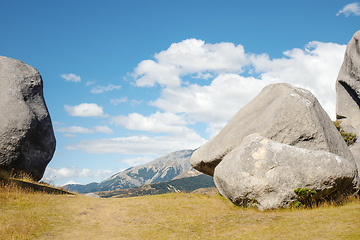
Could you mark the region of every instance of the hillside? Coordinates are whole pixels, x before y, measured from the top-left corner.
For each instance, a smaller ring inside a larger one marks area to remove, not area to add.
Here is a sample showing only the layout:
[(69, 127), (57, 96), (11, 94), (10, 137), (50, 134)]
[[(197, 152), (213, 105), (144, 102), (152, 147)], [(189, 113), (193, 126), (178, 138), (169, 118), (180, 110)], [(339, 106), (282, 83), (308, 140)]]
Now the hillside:
[(66, 190), (82, 193), (105, 191), (110, 191), (120, 189), (134, 188), (142, 185), (167, 181), (171, 180), (180, 175), (184, 174), (184, 177), (196, 175), (200, 173), (193, 173), (187, 176), (185, 173), (191, 170), (194, 172), (198, 171), (193, 170), (190, 164), (190, 158), (194, 150), (180, 150), (182, 151), (177, 151), (158, 158), (146, 164), (135, 166), (116, 174), (105, 180), (100, 183), (92, 183), (84, 185), (76, 184), (71, 184), (63, 186)]

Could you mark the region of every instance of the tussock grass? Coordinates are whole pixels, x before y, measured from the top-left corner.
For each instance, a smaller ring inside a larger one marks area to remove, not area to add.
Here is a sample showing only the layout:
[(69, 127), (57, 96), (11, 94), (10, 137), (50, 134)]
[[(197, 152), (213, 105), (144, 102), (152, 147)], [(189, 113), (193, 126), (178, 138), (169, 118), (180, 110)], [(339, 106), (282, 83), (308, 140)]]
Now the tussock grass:
[(34, 181), (29, 175), (21, 173), (13, 173), (0, 170), (0, 239), (35, 239), (41, 235), (42, 233), (51, 229), (67, 214), (63, 209), (58, 207), (57, 203), (62, 200), (58, 198), (58, 195), (50, 195), (46, 192), (64, 192), (63, 190), (52, 187), (47, 184), (40, 184)]
[(174, 193), (169, 194), (128, 198), (110, 198), (106, 199), (86, 197), (82, 195), (78, 195), (71, 197), (67, 195), (50, 195), (42, 193), (26, 192), (17, 189), (11, 186), (2, 186), (0, 192), (0, 239), (360, 239), (360, 200), (356, 198), (349, 199), (349, 201), (340, 206), (330, 203), (311, 209), (285, 209), (261, 212), (252, 208), (242, 208), (234, 205), (229, 201), (218, 195), (210, 196), (195, 194)]

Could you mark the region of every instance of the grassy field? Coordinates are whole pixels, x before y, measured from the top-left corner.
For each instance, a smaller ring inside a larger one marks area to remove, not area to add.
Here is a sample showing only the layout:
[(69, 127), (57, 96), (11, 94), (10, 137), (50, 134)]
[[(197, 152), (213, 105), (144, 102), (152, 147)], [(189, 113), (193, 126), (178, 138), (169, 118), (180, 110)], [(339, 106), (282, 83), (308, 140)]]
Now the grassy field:
[(360, 239), (360, 199), (354, 199), (341, 206), (325, 206), (314, 209), (286, 209), (261, 212), (255, 209), (247, 209), (235, 206), (230, 202), (218, 195), (208, 196), (197, 194), (176, 193), (160, 195), (126, 198), (93, 198), (80, 195), (53, 195), (21, 190), (13, 186), (1, 186), (0, 191), (0, 239), (145, 239)]

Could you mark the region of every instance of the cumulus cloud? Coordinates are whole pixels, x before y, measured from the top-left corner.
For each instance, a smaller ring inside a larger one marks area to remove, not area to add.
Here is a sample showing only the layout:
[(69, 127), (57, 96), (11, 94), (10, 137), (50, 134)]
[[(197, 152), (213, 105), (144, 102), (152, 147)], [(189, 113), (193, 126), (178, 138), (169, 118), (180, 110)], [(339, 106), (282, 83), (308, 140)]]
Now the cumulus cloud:
[[(335, 117), (335, 81), (342, 62), (346, 46), (333, 43), (326, 43), (313, 41), (307, 44), (303, 49), (295, 48), (284, 52), (282, 58), (272, 58), (266, 54), (253, 54), (249, 53), (240, 55), (241, 60), (236, 61), (246, 64), (250, 70), (245, 78), (241, 73), (235, 72), (241, 68), (229, 68), (226, 73), (219, 73), (213, 72), (214, 79), (210, 80), (208, 84), (204, 85), (200, 85), (196, 83), (190, 83), (186, 86), (170, 87), (163, 87), (159, 98), (149, 103), (167, 113), (180, 114), (184, 115), (187, 119), (207, 124), (207, 132), (212, 136), (218, 132), (236, 112), (245, 105), (260, 92), (262, 88), (269, 84), (283, 82), (285, 82), (308, 89), (317, 97), (324, 108), (331, 117)], [(209, 69), (201, 69), (205, 72), (209, 71), (213, 68), (209, 67)], [(184, 69), (184, 73), (193, 71)], [(171, 60), (174, 57), (168, 56)], [(247, 58), (245, 61), (242, 56)]]
[(323, 107), (331, 117), (335, 117), (335, 104), (336, 99), (335, 92), (335, 81), (342, 63), (346, 46), (333, 43), (325, 43), (313, 41), (306, 45), (304, 49), (299, 49), (297, 48), (284, 52), (284, 58), (276, 59), (270, 59), (270, 57), (266, 55), (252, 56), (252, 62), (254, 67), (257, 72), (261, 74), (260, 79), (267, 84), (279, 82), (285, 82), (308, 89), (316, 96)]
[(109, 91), (115, 90), (115, 89), (117, 90), (121, 88), (121, 87), (119, 84), (118, 86), (111, 84), (107, 85), (109, 86), (98, 86), (94, 87), (91, 91), (91, 93), (98, 94)]
[(113, 130), (111, 129), (107, 126), (96, 126), (93, 128), (95, 132), (103, 133), (108, 134), (113, 134)]
[(194, 39), (188, 39), (178, 43), (174, 43), (166, 50), (154, 55), (155, 60), (145, 60), (139, 63), (133, 74), (137, 86), (153, 86), (157, 83), (165, 87), (179, 87), (182, 82), (181, 76), (195, 74), (195, 78), (199, 76), (211, 76), (211, 73), (216, 73), (235, 72), (239, 73), (243, 71), (243, 67), (247, 65), (249, 62), (242, 45), (236, 46), (232, 43), (205, 44), (205, 41)]
[(134, 99), (130, 100), (130, 105), (134, 107), (135, 106), (140, 104), (144, 101), (140, 100), (139, 100)]
[(134, 166), (144, 164), (149, 162), (157, 158), (159, 156), (150, 156), (146, 155), (148, 156), (137, 157), (135, 158), (131, 158), (121, 159), (119, 162), (127, 164), (130, 166)]
[(54, 129), (58, 132), (76, 133), (93, 133), (94, 131), (90, 129), (78, 126), (70, 126), (72, 127), (60, 128), (59, 128)]
[(110, 170), (106, 170), (98, 169), (99, 170), (82, 169), (74, 167), (75, 168), (55, 168), (47, 167), (43, 176), (42, 181), (49, 182), (55, 181), (58, 182), (69, 179), (74, 178), (95, 178), (104, 179), (111, 176), (114, 172)]
[(110, 102), (112, 105), (116, 106), (120, 104), (121, 103), (126, 103), (128, 101), (127, 97), (124, 97), (120, 99), (111, 99)]
[(77, 143), (68, 145), (66, 147), (67, 150), (80, 150), (87, 153), (112, 153), (138, 155), (152, 155), (161, 156), (180, 149), (193, 149), (197, 148), (206, 142), (206, 140), (197, 135), (193, 135), (186, 138), (184, 136), (183, 138), (171, 136), (158, 136), (154, 137), (144, 136), (136, 136), (117, 138), (101, 139), (97, 139), (83, 140)]
[(208, 85), (202, 86), (196, 84), (192, 84), (188, 86), (177, 89), (165, 88), (162, 92), (160, 98), (150, 103), (150, 104), (163, 110), (174, 114), (179, 113), (185, 113), (188, 117), (189, 121), (207, 123), (209, 126), (207, 130), (211, 136), (216, 133), (218, 129), (223, 127), (227, 122), (236, 112), (256, 95), (265, 85), (265, 83), (252, 77), (243, 77), (237, 74), (221, 74)]
[(360, 15), (360, 8), (359, 3), (355, 2), (355, 3), (348, 4), (341, 9), (336, 15), (339, 16), (340, 14), (344, 14), (347, 17), (353, 14), (353, 15), (357, 16)]
[(81, 77), (76, 75), (72, 73), (68, 74), (62, 74), (61, 77), (66, 80), (68, 81), (77, 82), (81, 82)]
[(77, 136), (72, 134), (66, 133), (62, 135), (67, 138), (74, 138)]
[(82, 103), (82, 104), (75, 106), (64, 105), (64, 107), (67, 113), (71, 116), (90, 117), (108, 117), (108, 115), (103, 113), (103, 107), (98, 105), (94, 103)]
[[(73, 126), (69, 127), (57, 128), (54, 129), (58, 132), (73, 133), (86, 133), (84, 134), (92, 133), (96, 132), (109, 134), (113, 134), (113, 130), (111, 129), (107, 126), (96, 126), (91, 129), (86, 128), (78, 126)], [(74, 135), (68, 134), (63, 136), (70, 137), (74, 137)]]
[(122, 97), (124, 98), (116, 99), (111, 99), (110, 102), (112, 105), (116, 106), (122, 103), (127, 103), (129, 102), (132, 107), (133, 105), (133, 107), (142, 103), (142, 100), (131, 99), (130, 102), (127, 97)]
[(86, 84), (86, 86), (90, 86), (96, 83), (94, 82), (96, 81), (87, 81)]
[(283, 82), (308, 89), (314, 94), (331, 117), (335, 117), (335, 81), (342, 62), (346, 46), (333, 43), (311, 42), (302, 48), (295, 48), (284, 52), (281, 58), (273, 58), (266, 54), (258, 54), (246, 53), (241, 45), (236, 46), (230, 43), (206, 44), (202, 40), (190, 39), (172, 45), (166, 50), (154, 55), (154, 60), (143, 60), (134, 71), (133, 75), (135, 84), (139, 87), (161, 85), (160, 97), (148, 103), (159, 110), (147, 116), (137, 113), (112, 117), (110, 123), (122, 126), (127, 129), (148, 132), (149, 136), (138, 136), (104, 139), (85, 140), (67, 146), (67, 150), (79, 150), (90, 153), (109, 153), (155, 155), (160, 156), (176, 150), (188, 148), (193, 150), (207, 141), (191, 128), (192, 124), (202, 123), (206, 125), (206, 130), (210, 137), (216, 134), (230, 119), (234, 114), (258, 94), (262, 88), (269, 84)]
[(111, 118), (111, 123), (121, 125), (130, 130), (137, 130), (156, 133), (168, 133), (176, 135), (183, 134), (194, 134), (194, 131), (186, 127), (187, 121), (183, 118), (185, 117), (168, 112), (164, 113), (157, 112), (148, 116), (144, 116), (140, 114), (136, 113), (129, 114), (128, 116), (119, 116)]

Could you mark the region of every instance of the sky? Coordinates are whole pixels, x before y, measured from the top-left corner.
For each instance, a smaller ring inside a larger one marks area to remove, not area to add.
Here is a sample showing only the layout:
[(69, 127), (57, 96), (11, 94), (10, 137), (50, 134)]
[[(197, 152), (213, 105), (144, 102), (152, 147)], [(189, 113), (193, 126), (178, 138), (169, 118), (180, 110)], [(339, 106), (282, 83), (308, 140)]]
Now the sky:
[(133, 166), (146, 163), (173, 151), (198, 148), (221, 130), (235, 113), (244, 106), (268, 84), (284, 82), (310, 90), (318, 99), (331, 118), (335, 119), (335, 82), (343, 59), (346, 46), (355, 32), (359, 30), (360, 16), (360, 2), (341, 0), (267, 1), (263, 0), (245, 1), (161, 0), (157, 1), (141, 0), (106, 0), (102, 1), (86, 0), (58, 1), (42, 0), (26, 1), (13, 0), (2, 2), (0, 9), (0, 55), (20, 60), (37, 69), (43, 78), (45, 100), (53, 123), (57, 144), (54, 156), (47, 168), (43, 180), (59, 186), (69, 183), (81, 183), (99, 182), (114, 174)]

